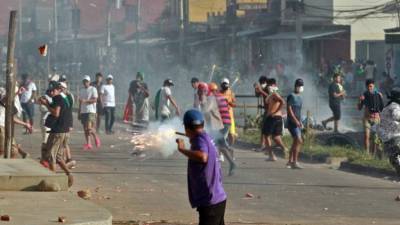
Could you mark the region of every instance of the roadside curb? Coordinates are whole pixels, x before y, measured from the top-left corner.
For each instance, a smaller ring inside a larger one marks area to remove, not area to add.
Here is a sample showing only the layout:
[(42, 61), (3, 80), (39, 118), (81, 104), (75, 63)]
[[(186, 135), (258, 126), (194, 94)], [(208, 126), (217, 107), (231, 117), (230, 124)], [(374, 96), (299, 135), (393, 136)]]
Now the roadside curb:
[[(332, 157), (327, 154), (325, 154), (313, 155), (308, 153), (302, 152), (300, 152), (299, 155), (300, 160), (310, 163), (317, 163), (335, 165), (340, 166), (341, 161), (342, 162), (347, 161), (347, 158), (341, 157)], [(253, 149), (257, 149), (259, 146), (254, 144), (241, 141), (238, 140), (235, 145), (249, 150)], [(280, 151), (279, 152), (275, 152), (275, 154), (281, 157), (283, 156)]]
[(339, 169), (345, 171), (347, 171), (358, 174), (371, 176), (376, 175), (374, 176), (379, 175), (386, 176), (397, 177), (397, 175), (395, 171), (391, 171), (391, 170), (377, 168), (366, 166), (355, 164), (354, 164), (350, 162), (342, 162), (340, 165)]

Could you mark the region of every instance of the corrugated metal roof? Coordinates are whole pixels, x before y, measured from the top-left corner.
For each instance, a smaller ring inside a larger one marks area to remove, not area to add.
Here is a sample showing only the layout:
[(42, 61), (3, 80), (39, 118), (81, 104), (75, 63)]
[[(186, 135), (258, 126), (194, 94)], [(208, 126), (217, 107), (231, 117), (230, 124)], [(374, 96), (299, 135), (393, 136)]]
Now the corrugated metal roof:
[[(324, 37), (347, 32), (346, 30), (336, 30), (332, 31), (309, 31), (303, 32), (302, 39), (305, 40), (315, 39), (317, 38)], [(295, 40), (297, 37), (296, 32), (282, 32), (284, 33), (279, 33), (267, 36), (262, 37), (261, 39), (264, 40), (278, 40), (276, 39), (285, 40)]]

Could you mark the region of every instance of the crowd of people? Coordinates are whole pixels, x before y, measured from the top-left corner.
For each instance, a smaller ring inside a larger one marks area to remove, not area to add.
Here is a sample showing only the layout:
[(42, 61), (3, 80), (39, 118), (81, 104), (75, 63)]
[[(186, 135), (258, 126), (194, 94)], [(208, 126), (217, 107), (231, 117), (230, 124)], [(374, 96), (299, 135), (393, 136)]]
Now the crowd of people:
[[(21, 80), (17, 85), (13, 110), (14, 118), (13, 122), (24, 127), (26, 134), (32, 133), (35, 113), (35, 104), (39, 104), (41, 115), (40, 124), (42, 137), (41, 159), (39, 163), (55, 172), (57, 164), (68, 177), (69, 185), (73, 185), (73, 177), (70, 172), (77, 164), (72, 157), (69, 145), (74, 118), (73, 113), (74, 105), (77, 105), (77, 117), (83, 128), (85, 137), (84, 150), (89, 151), (102, 146), (99, 134), (102, 117), (104, 117), (105, 134), (110, 135), (114, 133), (113, 125), (115, 120), (116, 100), (113, 74), (106, 76), (104, 83), (102, 73), (97, 73), (93, 82), (89, 75), (82, 76), (82, 87), (76, 97), (69, 90), (67, 77), (55, 75), (49, 79), (47, 89), (43, 95), (38, 94), (38, 89), (28, 74), (23, 74)], [(183, 114), (183, 121), (186, 136), (190, 139), (191, 148), (187, 149), (182, 139), (177, 139), (177, 149), (189, 159), (188, 169), (189, 195), (192, 206), (198, 209), (201, 221), (219, 221), (214, 224), (223, 224), (223, 219), (227, 197), (222, 187), (220, 165), (226, 159), (229, 164), (229, 176), (234, 175), (237, 166), (233, 146), (237, 137), (234, 113), (234, 109), (237, 105), (235, 96), (229, 78), (224, 78), (218, 83), (214, 82), (206, 83), (194, 77), (189, 81), (194, 91), (192, 109)], [(277, 80), (262, 75), (254, 86), (255, 95), (262, 99), (264, 110), (261, 128), (261, 151), (268, 155), (267, 161), (273, 162), (277, 160), (273, 147), (273, 141), (282, 151), (282, 155), (287, 161), (286, 167), (290, 169), (303, 169), (299, 162), (299, 153), (303, 144), (303, 127), (302, 117), (304, 81), (299, 78), (294, 80), (291, 93), (285, 99), (281, 94)], [(365, 91), (359, 97), (357, 108), (364, 111), (362, 119), (364, 130), (364, 142), (366, 151), (374, 155), (379, 153), (376, 139), (381, 139), (386, 149), (397, 149), (400, 157), (400, 148), (398, 144), (400, 113), (400, 90), (392, 89), (388, 98), (391, 102), (385, 107), (383, 94), (378, 90), (373, 79), (368, 77), (365, 81)], [(150, 112), (153, 107), (155, 121), (166, 123), (175, 117), (180, 117), (183, 113), (173, 94), (174, 81), (166, 78), (161, 86), (154, 94), (154, 101), (150, 101), (151, 95), (144, 73), (138, 72), (135, 79), (129, 84), (127, 104), (124, 111), (123, 120), (135, 126), (148, 127), (151, 117)], [(338, 133), (341, 116), (341, 104), (346, 95), (341, 72), (335, 72), (328, 90), (330, 108), (333, 116), (321, 122), (325, 129), (330, 122), (334, 122), (334, 131)], [(5, 88), (0, 88), (0, 146), (4, 146), (5, 138), (5, 118), (6, 106), (5, 101), (7, 94)], [(19, 155), (23, 158), (30, 156), (13, 139), (11, 157)], [(285, 128), (287, 128), (292, 138), (292, 144), (289, 149), (282, 140)], [(199, 198), (201, 191), (212, 192), (212, 198)], [(206, 181), (199, 182), (197, 178), (206, 172)], [(0, 154), (4, 154), (4, 149), (0, 148)], [(210, 212), (219, 214), (211, 216)], [(18, 119), (22, 114), (23, 120)]]

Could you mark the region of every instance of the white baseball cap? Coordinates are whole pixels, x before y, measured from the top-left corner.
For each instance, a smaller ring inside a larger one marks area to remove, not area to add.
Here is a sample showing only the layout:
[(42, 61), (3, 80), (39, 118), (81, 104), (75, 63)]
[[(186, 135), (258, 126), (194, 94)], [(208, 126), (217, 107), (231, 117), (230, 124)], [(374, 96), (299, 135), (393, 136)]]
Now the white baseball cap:
[(107, 79), (111, 79), (112, 80), (113, 79), (113, 75), (109, 74), (107, 77)]
[(90, 82), (91, 80), (89, 75), (85, 75), (82, 80), (85, 80)]
[(228, 78), (223, 78), (221, 82), (221, 84), (224, 83), (230, 84), (230, 82)]
[(66, 82), (60, 82), (60, 86), (63, 88), (67, 89), (67, 85)]

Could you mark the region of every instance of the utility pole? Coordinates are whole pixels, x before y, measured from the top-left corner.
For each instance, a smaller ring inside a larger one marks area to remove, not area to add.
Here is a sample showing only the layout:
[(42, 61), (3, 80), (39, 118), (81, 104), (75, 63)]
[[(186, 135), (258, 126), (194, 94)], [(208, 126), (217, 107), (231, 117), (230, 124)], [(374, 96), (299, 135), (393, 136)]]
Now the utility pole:
[(18, 18), (19, 32), (18, 30), (19, 37), (19, 41), (22, 41), (22, 0), (19, 0), (18, 3), (18, 12), (19, 10)]
[(303, 22), (302, 18), (303, 10), (303, 2), (302, 0), (298, 0), (298, 1), (295, 6), (296, 22), (296, 60), (298, 64), (299, 67), (301, 67), (303, 63), (303, 57), (302, 53), (303, 47)]
[(141, 0), (137, 0), (137, 4), (136, 21), (136, 42), (135, 61), (136, 61), (135, 63), (137, 68), (139, 67), (140, 61), (140, 34), (139, 30), (140, 24), (140, 16), (141, 8), (140, 10), (141, 4)]
[(58, 42), (58, 13), (57, 0), (54, 0), (54, 44), (56, 45)]
[(111, 46), (111, 10), (112, 6), (111, 4), (113, 3), (109, 2), (107, 10), (107, 33), (106, 44), (107, 48), (110, 48)]
[(6, 78), (6, 88), (7, 96), (6, 100), (5, 131), (5, 147), (4, 145), (5, 153), (5, 158), (10, 158), (11, 156), (12, 141), (14, 137), (13, 127), (14, 127), (13, 117), (14, 115), (14, 106), (15, 88), (15, 84), (16, 80), (15, 77), (15, 73), (14, 73), (16, 65), (14, 65), (15, 40), (16, 38), (16, 25), (17, 11), (10, 11), (9, 29), (8, 36), (7, 61)]
[(184, 37), (185, 33), (184, 18), (184, 0), (179, 0), (180, 15), (179, 24), (179, 55), (181, 63), (183, 64), (184, 60)]
[(234, 69), (235, 62), (236, 58), (235, 53), (236, 55), (236, 47), (235, 49), (236, 41), (236, 19), (237, 1), (235, 0), (227, 0), (227, 8), (226, 12), (227, 16), (226, 17), (226, 22), (230, 28), (231, 30), (231, 34), (230, 53), (230, 72), (233, 73)]

